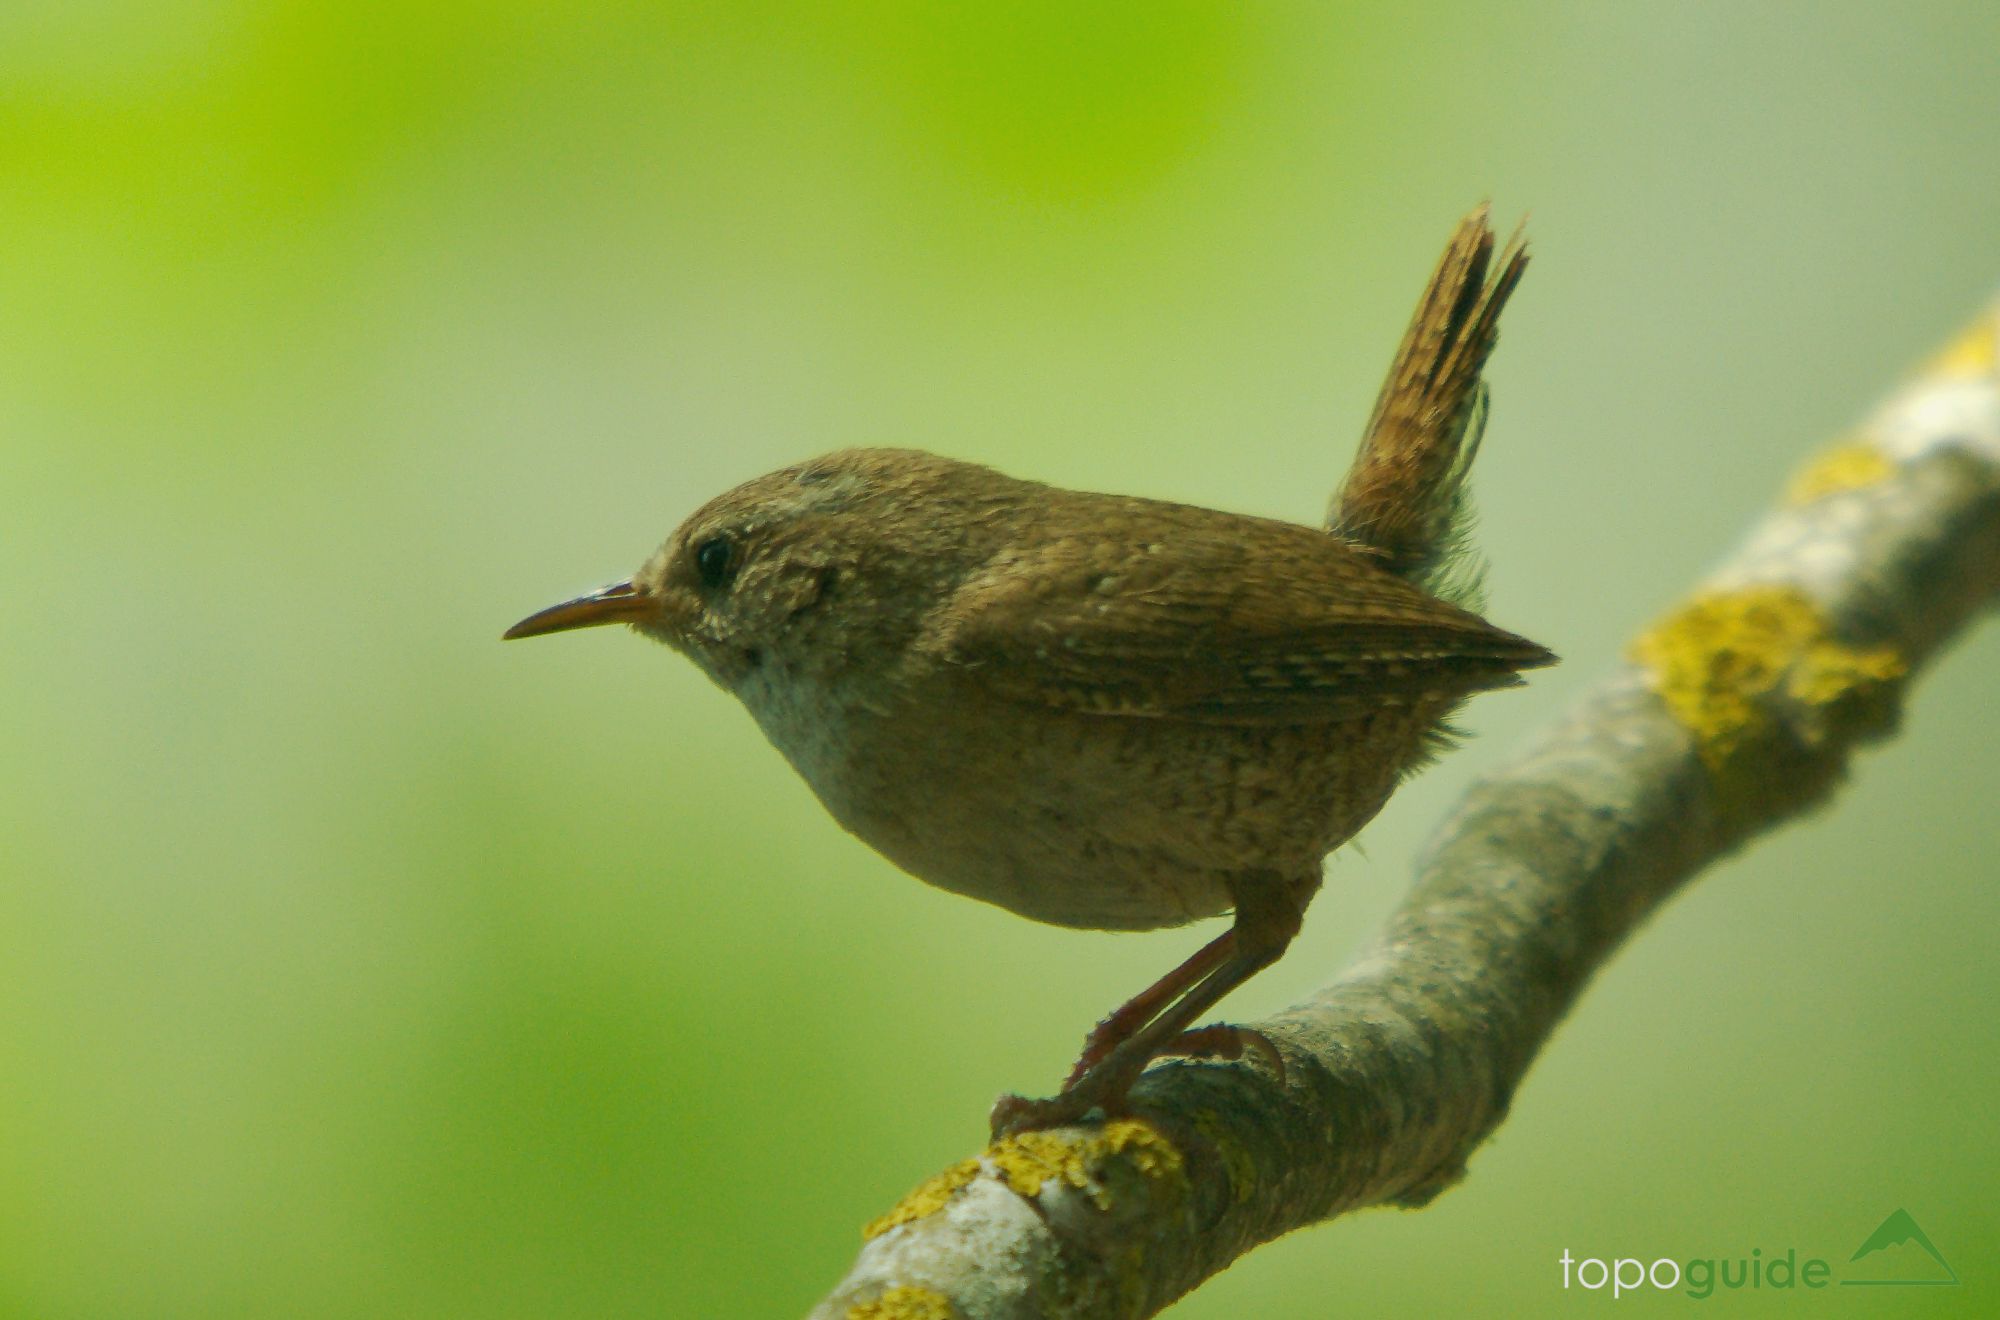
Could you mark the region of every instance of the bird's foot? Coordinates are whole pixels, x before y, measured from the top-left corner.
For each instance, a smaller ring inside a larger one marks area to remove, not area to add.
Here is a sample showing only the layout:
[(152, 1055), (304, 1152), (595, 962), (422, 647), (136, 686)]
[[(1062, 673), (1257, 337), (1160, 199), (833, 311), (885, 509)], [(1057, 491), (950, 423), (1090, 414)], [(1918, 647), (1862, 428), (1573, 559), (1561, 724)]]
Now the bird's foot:
[(1095, 1110), (1108, 1117), (1124, 1113), (1124, 1098), (1150, 1060), (1151, 1052), (1129, 1039), (1087, 1067), (1074, 1072), (1056, 1096), (1036, 1099), (1009, 1093), (998, 1098), (988, 1118), (993, 1139), (1081, 1122)]
[(991, 1140), (997, 1141), (1020, 1133), (1070, 1125), (1081, 1121), (1101, 1103), (1070, 1088), (1048, 1098), (1032, 1098), (1010, 1093), (1004, 1094), (996, 1100), (989, 1117)]
[(1282, 1056), (1270, 1038), (1252, 1028), (1219, 1023), (1177, 1034), (1152, 1047), (1130, 1040), (1095, 1059), (1082, 1061), (1056, 1096), (1040, 1099), (1005, 1093), (995, 1102), (989, 1120), (993, 1139), (1081, 1122), (1095, 1110), (1111, 1116), (1124, 1113), (1126, 1095), (1153, 1059), (1172, 1057), (1199, 1059), (1237, 1060), (1254, 1052), (1282, 1081), (1286, 1071)]
[(1243, 1058), (1246, 1053), (1254, 1053), (1273, 1071), (1281, 1083), (1286, 1077), (1286, 1068), (1282, 1054), (1268, 1036), (1256, 1029), (1227, 1023), (1217, 1023), (1187, 1031), (1164, 1043), (1154, 1054), (1154, 1058), (1177, 1057), (1234, 1061)]

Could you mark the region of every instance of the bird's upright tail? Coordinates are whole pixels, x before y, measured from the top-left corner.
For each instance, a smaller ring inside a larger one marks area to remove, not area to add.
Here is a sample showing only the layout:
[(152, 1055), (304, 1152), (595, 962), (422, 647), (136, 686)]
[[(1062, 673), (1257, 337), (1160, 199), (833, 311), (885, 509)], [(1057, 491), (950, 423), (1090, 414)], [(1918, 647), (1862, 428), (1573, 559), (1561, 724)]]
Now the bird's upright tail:
[(1450, 239), (1393, 362), (1353, 464), (1328, 514), (1328, 529), (1376, 557), (1381, 566), (1459, 605), (1478, 608), (1479, 570), (1465, 543), (1470, 511), (1466, 479), (1485, 421), (1486, 393), (1480, 373), (1496, 342), (1498, 317), (1529, 261), (1520, 229), (1505, 243), (1490, 279), (1495, 238), (1483, 204), (1460, 222)]

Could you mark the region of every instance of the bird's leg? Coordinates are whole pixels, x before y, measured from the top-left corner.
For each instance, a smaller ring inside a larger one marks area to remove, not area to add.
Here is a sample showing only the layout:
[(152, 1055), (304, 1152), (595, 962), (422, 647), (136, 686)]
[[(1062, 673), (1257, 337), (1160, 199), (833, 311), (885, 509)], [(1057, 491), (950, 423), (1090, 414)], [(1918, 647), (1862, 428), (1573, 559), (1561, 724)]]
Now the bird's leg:
[(1110, 1054), (1115, 1048), (1155, 1018), (1168, 1005), (1221, 964), (1234, 952), (1237, 935), (1233, 925), (1159, 980), (1099, 1022), (1087, 1036), (1081, 1054), (1063, 1084), (1065, 1089), (1075, 1085), (1089, 1070)]
[[(1097, 1107), (1113, 1112), (1151, 1060), (1166, 1050), (1221, 998), (1281, 955), (1301, 927), (1304, 903), (1317, 885), (1294, 885), (1267, 871), (1229, 884), (1236, 905), (1233, 929), (1133, 1002), (1165, 999), (1170, 992), (1161, 986), (1191, 976), (1190, 969), (1205, 959), (1220, 960), (1145, 1022), (1084, 1069), (1055, 1097), (1039, 1101), (1009, 1094), (1000, 1098), (991, 1115), (993, 1137), (1076, 1122)], [(1124, 1017), (1130, 1004), (1106, 1022)], [(1207, 1029), (1197, 1035), (1214, 1037)]]

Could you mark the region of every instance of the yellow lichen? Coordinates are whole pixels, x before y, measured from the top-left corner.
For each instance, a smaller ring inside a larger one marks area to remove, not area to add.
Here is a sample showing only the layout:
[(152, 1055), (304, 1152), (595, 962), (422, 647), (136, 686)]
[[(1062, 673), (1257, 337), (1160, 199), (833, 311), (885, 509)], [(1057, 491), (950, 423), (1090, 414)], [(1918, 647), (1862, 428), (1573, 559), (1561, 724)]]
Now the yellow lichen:
[(1772, 585), (1712, 594), (1692, 600), (1637, 639), (1630, 657), (1646, 669), (1652, 686), (1676, 718), (1694, 737), (1703, 763), (1726, 789), (1746, 752), (1766, 746), (1776, 727), (1771, 698), (1777, 695), (1817, 716), (1838, 704), (1876, 696), (1906, 673), (1906, 662), (1891, 648), (1858, 649), (1832, 640), (1824, 613), (1798, 588)]
[(871, 1239), (899, 1225), (923, 1218), (943, 1208), (957, 1190), (971, 1182), (978, 1174), (980, 1165), (976, 1159), (967, 1159), (930, 1178), (909, 1193), (890, 1210), (867, 1224), (862, 1230), (864, 1239)]
[(989, 1149), (987, 1156), (1011, 1189), (1029, 1199), (1039, 1195), (1046, 1180), (1055, 1179), (1080, 1188), (1088, 1185), (1089, 1179), (1085, 1170), (1082, 1145), (1049, 1132), (1030, 1131), (1002, 1139)]
[(1924, 367), (1923, 374), (1952, 377), (1981, 376), (2000, 370), (2000, 314), (1990, 314), (1983, 317)]
[(1794, 699), (1811, 707), (1827, 707), (1863, 689), (1877, 688), (1901, 679), (1907, 672), (1907, 662), (1893, 650), (1880, 648), (1864, 651), (1822, 641), (1811, 648), (1802, 662), (1787, 678), (1786, 693)]
[(1786, 503), (1793, 505), (1803, 505), (1836, 493), (1865, 487), (1884, 480), (1894, 473), (1894, 465), (1878, 448), (1865, 442), (1857, 441), (1835, 446), (1820, 454), (1794, 475), (1785, 492)]
[(872, 1301), (850, 1305), (846, 1313), (847, 1320), (953, 1320), (955, 1314), (948, 1298), (933, 1289), (913, 1285), (899, 1285), (889, 1289)]
[(1110, 1198), (1102, 1177), (1113, 1161), (1120, 1161), (1149, 1182), (1169, 1182), (1181, 1188), (1185, 1185), (1184, 1162), (1180, 1152), (1152, 1126), (1136, 1118), (1118, 1118), (1082, 1139), (1054, 1132), (1027, 1132), (1001, 1139), (986, 1152), (986, 1158), (1016, 1194), (1029, 1198), (1038, 1197), (1047, 1181), (1056, 1180), (1088, 1194), (1100, 1209), (1109, 1208)]
[(989, 1148), (982, 1157), (964, 1160), (921, 1183), (886, 1213), (863, 1226), (863, 1239), (872, 1239), (892, 1229), (943, 1210), (957, 1191), (973, 1181), (988, 1163), (1013, 1192), (1027, 1198), (1036, 1198), (1051, 1179), (1087, 1193), (1099, 1208), (1110, 1208), (1110, 1195), (1103, 1178), (1115, 1161), (1148, 1182), (1170, 1182), (1178, 1189), (1185, 1189), (1184, 1161), (1180, 1152), (1149, 1124), (1134, 1118), (1119, 1118), (1081, 1139), (1050, 1132), (1028, 1132), (1004, 1138)]

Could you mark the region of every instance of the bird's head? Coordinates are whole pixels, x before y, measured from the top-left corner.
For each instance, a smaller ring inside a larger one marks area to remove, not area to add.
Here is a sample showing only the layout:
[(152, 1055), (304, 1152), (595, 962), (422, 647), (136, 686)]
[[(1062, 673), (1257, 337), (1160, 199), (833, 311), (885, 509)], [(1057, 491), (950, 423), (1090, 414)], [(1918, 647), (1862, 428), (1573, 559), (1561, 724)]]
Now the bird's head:
[[(717, 497), (688, 517), (632, 577), (541, 610), (507, 629), (509, 639), (622, 622), (686, 654), (723, 687), (733, 690), (770, 660), (831, 663), (861, 648), (848, 644), (893, 625), (899, 595), (908, 615), (911, 580), (952, 572), (950, 547), (937, 543), (943, 508), (968, 475), (997, 476), (982, 469), (913, 451), (864, 449), (843, 451), (765, 475)], [(854, 634), (828, 645), (827, 629)]]

